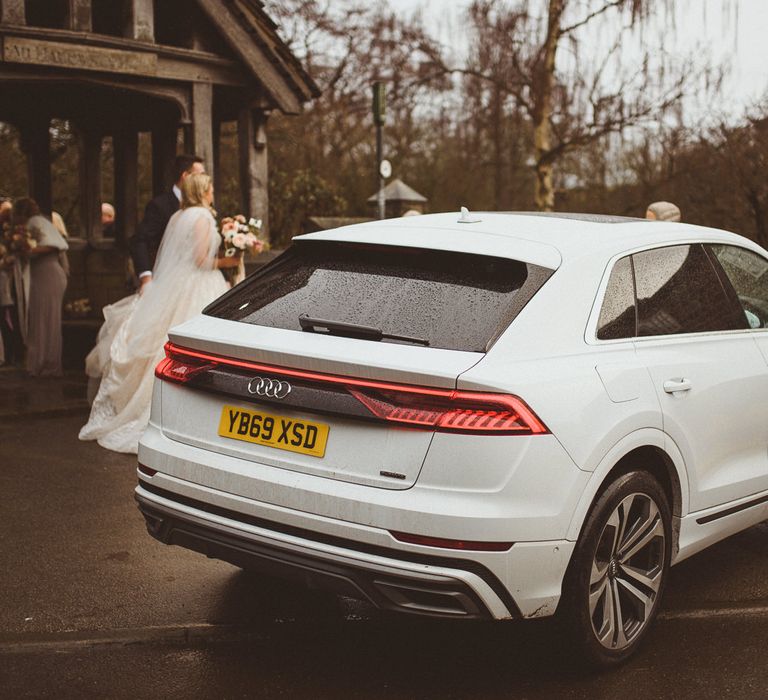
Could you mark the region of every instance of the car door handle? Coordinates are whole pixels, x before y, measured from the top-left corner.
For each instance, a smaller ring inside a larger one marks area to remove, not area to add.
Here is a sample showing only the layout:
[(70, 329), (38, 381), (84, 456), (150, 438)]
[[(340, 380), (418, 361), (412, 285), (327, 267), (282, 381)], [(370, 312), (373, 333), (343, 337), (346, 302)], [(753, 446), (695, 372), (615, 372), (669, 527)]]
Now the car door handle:
[(674, 379), (668, 380), (663, 383), (663, 388), (666, 393), (673, 394), (679, 392), (684, 392), (689, 391), (692, 387), (690, 380), (684, 378), (680, 379)]

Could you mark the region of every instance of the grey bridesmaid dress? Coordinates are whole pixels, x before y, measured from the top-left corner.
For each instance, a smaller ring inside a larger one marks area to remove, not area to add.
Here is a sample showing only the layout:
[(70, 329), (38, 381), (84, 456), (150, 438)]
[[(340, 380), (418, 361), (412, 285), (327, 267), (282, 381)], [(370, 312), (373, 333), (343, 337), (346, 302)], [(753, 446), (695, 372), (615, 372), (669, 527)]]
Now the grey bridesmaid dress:
[(62, 311), (63, 299), (67, 284), (67, 276), (60, 259), (69, 246), (50, 221), (42, 216), (38, 215), (30, 218), (26, 226), (35, 234), (39, 245), (53, 247), (55, 251), (35, 256), (30, 259), (30, 286), (27, 319), (27, 371), (32, 376), (60, 376), (62, 372)]
[(59, 260), (59, 252), (50, 252), (30, 260), (30, 291), (28, 313), (27, 348), (27, 370), (31, 376), (60, 376), (62, 372), (62, 309), (63, 299), (67, 284), (67, 276)]

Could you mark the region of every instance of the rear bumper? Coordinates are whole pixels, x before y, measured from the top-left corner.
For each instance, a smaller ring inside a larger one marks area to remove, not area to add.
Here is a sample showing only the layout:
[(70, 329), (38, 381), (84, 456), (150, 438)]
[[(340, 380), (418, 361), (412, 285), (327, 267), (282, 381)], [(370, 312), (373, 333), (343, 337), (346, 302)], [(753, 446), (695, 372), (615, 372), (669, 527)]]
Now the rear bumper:
[[(552, 616), (559, 602), (563, 580), (575, 543), (563, 538), (588, 474), (556, 460), (523, 461), (537, 476), (517, 471), (508, 486), (497, 492), (473, 492), (431, 484), (428, 475), (423, 475), (424, 484), (405, 490), (380, 489), (314, 476), (210, 451), (170, 440), (151, 422), (139, 445), (139, 462), (158, 472), (151, 478), (139, 472), (138, 499), (144, 513), (151, 516), (150, 532), (158, 539), (252, 568), (271, 567), (275, 574), (297, 576), (313, 585), (337, 585), (382, 607), (454, 617), (526, 618)], [(508, 551), (453, 550), (401, 542), (392, 537), (391, 530), (457, 539), (516, 542)], [(375, 583), (381, 575), (413, 592), (404, 601), (391, 592), (397, 587), (379, 587)]]
[(381, 551), (355, 543), (247, 516), (184, 497), (140, 482), (136, 490), (136, 501), (146, 521), (148, 532), (160, 542), (180, 546), (241, 567), (286, 579), (296, 580), (309, 587), (330, 590), (339, 594), (367, 601), (379, 608), (427, 616), (472, 619), (505, 619), (522, 616), (511, 597), (491, 572), (475, 562), (419, 555), (409, 556), (408, 560), (393, 557), (397, 552)]

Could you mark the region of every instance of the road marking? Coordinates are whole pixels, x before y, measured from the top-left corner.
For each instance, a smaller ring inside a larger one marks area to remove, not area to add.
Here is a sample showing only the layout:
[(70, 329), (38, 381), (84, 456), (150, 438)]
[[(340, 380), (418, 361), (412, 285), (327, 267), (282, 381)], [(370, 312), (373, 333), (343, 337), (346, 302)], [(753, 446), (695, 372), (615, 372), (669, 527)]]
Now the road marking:
[[(273, 633), (284, 625), (273, 623), (259, 631), (241, 626), (208, 624), (172, 625), (129, 628), (99, 631), (90, 630), (53, 633), (32, 633), (0, 634), (0, 655), (54, 652), (73, 652), (84, 649), (147, 643), (164, 643), (187, 644), (191, 643), (267, 641)], [(740, 607), (661, 611), (658, 617), (659, 621), (716, 619), (768, 618), (768, 604)]]
[(0, 635), (0, 655), (6, 654), (27, 653), (54, 651), (74, 651), (85, 648), (146, 643), (187, 643), (199, 641), (257, 641), (269, 638), (264, 633), (240, 626), (232, 626), (201, 623), (181, 626), (175, 625), (117, 629), (100, 631), (88, 630), (80, 632), (76, 631), (68, 631), (57, 633), (24, 633)]
[(707, 608), (687, 610), (677, 610), (663, 611), (659, 613), (658, 619), (663, 620), (673, 620), (696, 619), (719, 618), (768, 617), (768, 605), (758, 605), (745, 607), (717, 608), (707, 609)]

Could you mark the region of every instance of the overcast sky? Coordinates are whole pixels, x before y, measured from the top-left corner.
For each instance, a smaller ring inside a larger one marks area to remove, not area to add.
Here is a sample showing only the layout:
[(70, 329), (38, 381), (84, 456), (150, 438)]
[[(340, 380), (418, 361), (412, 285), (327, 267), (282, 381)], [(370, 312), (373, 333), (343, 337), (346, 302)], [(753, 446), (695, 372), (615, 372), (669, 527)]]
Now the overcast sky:
[[(668, 49), (678, 51), (683, 54), (692, 52), (698, 44), (710, 47), (713, 60), (717, 62), (731, 62), (731, 72), (726, 82), (723, 95), (724, 107), (732, 103), (732, 109), (726, 111), (742, 112), (745, 106), (756, 101), (768, 93), (768, 0), (738, 0), (738, 14), (733, 28), (733, 13), (724, 18), (724, 9), (730, 0), (674, 0), (677, 14), (675, 21), (676, 27), (670, 34), (672, 40), (667, 42)], [(389, 0), (389, 4), (408, 16), (418, 7), (425, 7), (425, 18), (431, 30), (445, 43), (460, 47), (462, 40), (462, 11), (471, 4), (471, 0)]]

